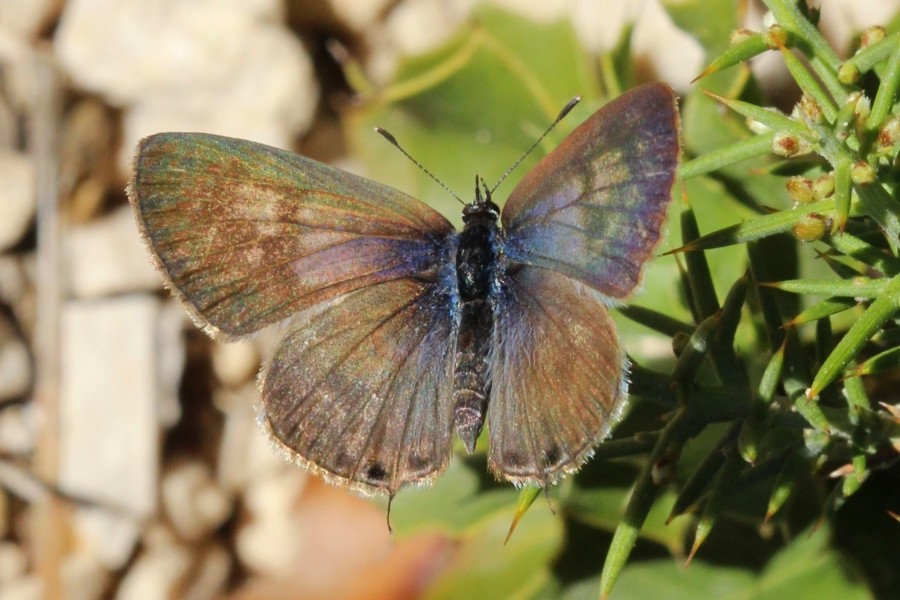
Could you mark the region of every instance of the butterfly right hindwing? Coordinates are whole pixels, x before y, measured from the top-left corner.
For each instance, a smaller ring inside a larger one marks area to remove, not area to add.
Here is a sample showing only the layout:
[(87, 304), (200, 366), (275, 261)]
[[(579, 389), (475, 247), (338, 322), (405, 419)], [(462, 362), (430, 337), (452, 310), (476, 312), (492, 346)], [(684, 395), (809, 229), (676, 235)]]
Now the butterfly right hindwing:
[(576, 470), (589, 457), (596, 444), (607, 436), (623, 407), (625, 399), (625, 356), (619, 344), (615, 327), (606, 308), (595, 293), (582, 284), (553, 271), (534, 267), (524, 267), (506, 278), (502, 299), (503, 309), (498, 316), (494, 330), (492, 365), (492, 392), (488, 410), (490, 435), (489, 468), (498, 476), (520, 484), (545, 485), (555, 483), (563, 474)]

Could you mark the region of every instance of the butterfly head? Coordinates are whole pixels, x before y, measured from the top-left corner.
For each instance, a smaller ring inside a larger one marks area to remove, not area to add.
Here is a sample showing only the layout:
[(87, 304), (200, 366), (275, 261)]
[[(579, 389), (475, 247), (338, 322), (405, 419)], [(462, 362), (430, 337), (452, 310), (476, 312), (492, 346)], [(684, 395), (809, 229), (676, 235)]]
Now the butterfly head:
[(463, 222), (467, 225), (473, 222), (485, 220), (495, 222), (499, 219), (500, 213), (500, 208), (491, 200), (491, 191), (482, 178), (476, 176), (475, 195), (475, 201), (465, 206), (463, 210)]

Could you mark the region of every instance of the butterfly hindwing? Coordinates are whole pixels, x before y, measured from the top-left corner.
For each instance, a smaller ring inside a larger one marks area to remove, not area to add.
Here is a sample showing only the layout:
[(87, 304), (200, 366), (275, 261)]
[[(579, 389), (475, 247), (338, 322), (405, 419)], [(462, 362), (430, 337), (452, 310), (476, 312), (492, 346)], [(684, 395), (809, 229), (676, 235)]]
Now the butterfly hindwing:
[(496, 475), (519, 484), (547, 485), (556, 482), (563, 474), (576, 470), (590, 455), (597, 443), (607, 436), (625, 402), (625, 358), (609, 313), (596, 292), (576, 281), (553, 271), (526, 265), (505, 278), (502, 295), (503, 309), (495, 321), (492, 363), (492, 392), (488, 410), (490, 434), (489, 466)]
[(288, 318), (295, 313), (360, 288), (432, 270), (440, 259), (441, 245), (453, 226), (439, 213), (399, 191), (283, 150), (248, 141), (201, 133), (164, 133), (145, 138), (139, 146), (129, 195), (139, 225), (160, 270), (196, 320), (211, 334), (237, 338)]
[(642, 267), (657, 245), (669, 202), (679, 153), (677, 112), (673, 90), (663, 84), (649, 84), (633, 90), (608, 103), (582, 124), (525, 176), (512, 192), (503, 209), (502, 220), (507, 233), (506, 254), (511, 261), (552, 269), (585, 283), (611, 299), (623, 300), (638, 284)]
[(447, 291), (440, 282), (424, 282), (405, 279), (372, 285), (352, 293), (298, 319), (281, 342), (262, 378), (262, 398), (267, 428), (282, 449), (297, 462), (336, 483), (347, 484), (361, 492), (394, 492), (405, 484), (428, 482), (445, 469), (451, 454), (453, 361), (455, 356), (456, 324), (448, 307)]

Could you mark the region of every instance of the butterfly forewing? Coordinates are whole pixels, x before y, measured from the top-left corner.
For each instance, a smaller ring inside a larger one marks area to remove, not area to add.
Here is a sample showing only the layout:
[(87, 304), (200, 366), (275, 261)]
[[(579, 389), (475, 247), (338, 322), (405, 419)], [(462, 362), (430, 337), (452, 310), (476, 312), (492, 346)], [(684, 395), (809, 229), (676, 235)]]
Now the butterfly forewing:
[(506, 254), (510, 260), (554, 270), (581, 281), (612, 299), (624, 299), (638, 284), (642, 267), (657, 245), (669, 202), (679, 153), (677, 113), (673, 91), (667, 85), (651, 84), (633, 90), (607, 104), (581, 125), (521, 180), (504, 206), (502, 220), (507, 232)]
[(282, 150), (248, 141), (200, 133), (163, 133), (144, 139), (139, 146), (129, 195), (144, 236), (161, 271), (197, 321), (210, 333), (238, 337), (287, 318), (295, 313), (360, 288), (429, 271), (438, 263), (444, 238), (453, 228), (438, 212), (396, 190)]
[(446, 468), (450, 456), (452, 423), (452, 378), (456, 325), (448, 306), (447, 290), (440, 284), (406, 279), (368, 286), (300, 318), (280, 343), (262, 381), (262, 395), (267, 428), (290, 457), (335, 482), (346, 484), (363, 492), (394, 492), (405, 484), (427, 482)]
[(556, 482), (563, 474), (576, 470), (590, 455), (595, 445), (606, 436), (617, 418), (625, 399), (624, 371), (625, 358), (618, 341), (614, 325), (598, 294), (577, 281), (549, 270), (525, 266), (505, 279), (502, 301), (504, 307), (495, 323), (491, 398), (488, 410), (490, 434), (489, 466), (496, 475), (520, 484), (546, 485)]

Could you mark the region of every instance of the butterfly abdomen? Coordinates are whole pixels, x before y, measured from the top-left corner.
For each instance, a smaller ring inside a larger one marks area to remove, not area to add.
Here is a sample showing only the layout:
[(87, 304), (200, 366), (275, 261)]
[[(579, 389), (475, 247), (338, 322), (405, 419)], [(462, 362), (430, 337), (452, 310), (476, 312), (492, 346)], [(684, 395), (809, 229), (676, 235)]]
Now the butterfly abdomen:
[(458, 435), (470, 453), (474, 450), (475, 443), (483, 427), (490, 390), (489, 361), (494, 320), (493, 308), (489, 298), (498, 267), (498, 248), (499, 232), (497, 224), (499, 210), (490, 200), (469, 205), (464, 213), (465, 228), (459, 237), (456, 259), (457, 283), (460, 313), (454, 374), (454, 421)]

